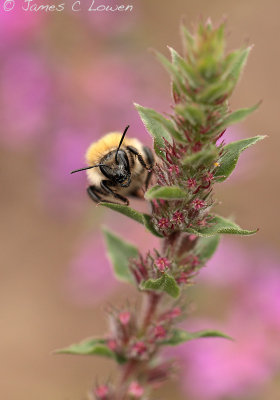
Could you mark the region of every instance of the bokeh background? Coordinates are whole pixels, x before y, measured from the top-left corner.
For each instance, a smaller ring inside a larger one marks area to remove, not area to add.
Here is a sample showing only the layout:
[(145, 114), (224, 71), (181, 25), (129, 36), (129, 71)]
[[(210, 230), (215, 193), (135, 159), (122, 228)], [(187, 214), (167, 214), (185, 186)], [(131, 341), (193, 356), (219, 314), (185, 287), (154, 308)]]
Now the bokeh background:
[[(84, 153), (87, 146), (108, 131), (121, 130), (130, 123), (130, 134), (150, 145), (150, 140), (132, 106), (134, 101), (162, 112), (170, 110), (169, 79), (148, 49), (155, 48), (167, 54), (166, 44), (181, 49), (178, 25), (183, 16), (189, 28), (201, 18), (211, 17), (216, 24), (227, 16), (228, 44), (229, 49), (248, 43), (255, 43), (245, 72), (232, 99), (232, 108), (251, 106), (262, 98), (263, 104), (247, 121), (228, 131), (227, 141), (267, 133), (268, 138), (243, 154), (238, 170), (227, 183), (217, 187), (216, 194), (220, 200), (219, 211), (224, 216), (234, 215), (239, 223), (248, 229), (260, 226), (260, 233), (250, 238), (227, 237), (189, 295), (192, 312), (186, 325), (187, 329), (218, 328), (236, 338), (232, 344), (219, 339), (205, 339), (182, 346), (177, 353), (182, 365), (176, 379), (159, 390), (157, 398), (200, 400), (277, 400), (280, 396), (280, 273), (278, 241), (279, 177), (279, 128), (280, 58), (278, 41), (280, 3), (272, 0), (174, 0), (170, 2), (132, 0), (135, 9), (130, 13), (72, 13), (67, 0), (64, 12), (21, 12), (22, 0), (17, 0), (12, 12), (3, 12), (3, 0), (0, 6), (0, 109), (1, 131), (0, 145), (1, 203), (1, 287), (0, 291), (1, 333), (0, 394), (4, 400), (71, 400), (84, 399), (88, 390), (114, 373), (114, 363), (102, 359), (51, 355), (52, 350), (106, 331), (105, 309), (107, 304), (124, 301), (134, 296), (134, 291), (114, 282), (104, 251), (100, 228), (103, 223), (146, 249), (156, 244), (136, 224), (95, 206), (85, 194), (86, 181), (84, 173), (69, 176), (69, 171), (84, 165)], [(116, 0), (104, 0), (104, 4), (116, 4)]]

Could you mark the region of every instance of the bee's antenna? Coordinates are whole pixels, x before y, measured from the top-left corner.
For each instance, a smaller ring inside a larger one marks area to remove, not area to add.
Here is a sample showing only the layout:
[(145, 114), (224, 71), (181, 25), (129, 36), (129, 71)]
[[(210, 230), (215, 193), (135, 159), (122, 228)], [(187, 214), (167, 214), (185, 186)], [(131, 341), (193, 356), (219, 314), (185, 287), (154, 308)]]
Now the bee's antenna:
[(115, 155), (115, 161), (117, 165), (118, 163), (117, 157), (118, 153), (118, 152), (121, 146), (127, 131), (129, 127), (129, 125), (127, 126), (126, 127), (123, 133), (118, 147)]
[(107, 166), (104, 164), (98, 164), (96, 165), (87, 167), (79, 169), (72, 171), (71, 171), (70, 175), (71, 174), (85, 170), (101, 166)]

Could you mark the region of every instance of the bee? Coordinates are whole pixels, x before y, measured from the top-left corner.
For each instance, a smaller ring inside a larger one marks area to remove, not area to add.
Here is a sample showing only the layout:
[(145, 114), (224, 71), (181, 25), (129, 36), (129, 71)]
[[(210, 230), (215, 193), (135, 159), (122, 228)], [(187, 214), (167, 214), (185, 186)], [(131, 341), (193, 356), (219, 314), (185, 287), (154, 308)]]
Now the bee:
[(90, 186), (86, 190), (93, 201), (99, 203), (103, 201), (113, 203), (129, 205), (129, 201), (126, 196), (143, 197), (140, 190), (143, 186), (147, 189), (151, 176), (154, 163), (154, 155), (150, 148), (143, 145), (139, 140), (134, 138), (128, 139), (124, 138), (130, 125), (128, 125), (122, 134), (118, 132), (109, 133), (96, 142), (92, 143), (89, 147), (86, 153), (86, 162), (90, 166), (72, 171), (71, 174), (81, 171), (87, 170), (87, 175)]

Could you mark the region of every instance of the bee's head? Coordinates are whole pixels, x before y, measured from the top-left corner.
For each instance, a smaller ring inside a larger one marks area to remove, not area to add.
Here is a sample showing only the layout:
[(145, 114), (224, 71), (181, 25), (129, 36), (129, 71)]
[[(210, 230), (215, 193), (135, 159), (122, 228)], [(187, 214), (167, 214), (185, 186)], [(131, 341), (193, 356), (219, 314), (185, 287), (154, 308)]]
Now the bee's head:
[(121, 146), (129, 126), (127, 126), (123, 133), (117, 149), (109, 155), (109, 157), (103, 162), (99, 164), (79, 169), (71, 172), (71, 173), (75, 173), (81, 171), (93, 168), (99, 167), (102, 174), (110, 180), (118, 184), (123, 187), (129, 187), (131, 180), (131, 175), (130, 171), (128, 158), (126, 152), (120, 148)]
[(100, 170), (103, 174), (105, 176), (110, 180), (118, 184), (123, 187), (129, 187), (131, 180), (131, 175), (130, 171), (128, 158), (126, 152), (123, 150), (117, 150), (115, 154), (112, 155), (112, 159), (110, 164), (106, 165), (101, 165)]

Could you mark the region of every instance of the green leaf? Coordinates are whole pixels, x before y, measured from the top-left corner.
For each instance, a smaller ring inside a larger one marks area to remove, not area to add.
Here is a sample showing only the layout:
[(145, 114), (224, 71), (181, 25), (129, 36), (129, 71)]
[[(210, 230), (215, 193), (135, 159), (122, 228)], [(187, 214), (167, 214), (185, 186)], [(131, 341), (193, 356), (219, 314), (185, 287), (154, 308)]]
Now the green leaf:
[(176, 68), (181, 70), (184, 76), (192, 88), (196, 88), (201, 82), (198, 77), (195, 70), (194, 70), (192, 66), (185, 61), (173, 48), (168, 46), (169, 49), (171, 54), (172, 60), (173, 63)]
[(189, 59), (192, 64), (196, 63), (195, 62), (195, 53), (194, 55), (195, 40), (194, 36), (190, 33), (186, 27), (187, 26), (181, 25), (181, 30), (183, 39), (183, 43), (184, 49), (186, 53), (187, 58)]
[(101, 202), (100, 205), (109, 208), (122, 214), (142, 224), (143, 224), (143, 215), (139, 212), (125, 205), (111, 203), (105, 202)]
[(260, 140), (264, 140), (265, 136), (256, 136), (251, 138), (245, 139), (230, 143), (223, 148), (223, 152), (222, 156), (220, 160), (220, 166), (216, 169), (215, 174), (217, 182), (221, 182), (228, 178), (233, 171), (236, 165), (240, 155), (244, 150), (256, 143)]
[(145, 226), (149, 232), (150, 231), (153, 234), (158, 237), (162, 237), (162, 235), (156, 231), (149, 215), (140, 213), (140, 212), (125, 205), (124, 205), (103, 202), (99, 204), (122, 214)]
[(225, 96), (229, 95), (232, 89), (233, 85), (233, 83), (229, 81), (219, 81), (214, 83), (207, 86), (204, 90), (199, 93), (196, 97), (197, 102), (201, 102), (207, 104), (211, 104), (219, 100)]
[(178, 297), (180, 293), (180, 290), (174, 278), (166, 273), (164, 273), (160, 278), (156, 279), (150, 279), (146, 281), (144, 281), (141, 285), (141, 289), (144, 290), (151, 290), (165, 292), (174, 298)]
[(129, 268), (129, 260), (132, 258), (136, 258), (139, 254), (137, 248), (106, 229), (103, 229), (104, 234), (109, 258), (111, 260), (115, 276), (121, 281), (131, 283), (135, 283), (131, 272)]
[(179, 69), (164, 56), (160, 53), (156, 52), (155, 53), (159, 61), (171, 76), (173, 82), (173, 88), (178, 95), (182, 92), (186, 95), (188, 96), (188, 91), (181, 72)]
[(223, 334), (222, 332), (209, 330), (205, 330), (191, 333), (183, 330), (181, 329), (175, 329), (170, 339), (161, 342), (162, 345), (176, 346), (188, 341), (199, 338), (206, 338), (213, 337), (224, 338), (229, 340), (233, 340), (232, 338), (227, 335)]
[(221, 77), (222, 81), (224, 79), (228, 79), (228, 77), (233, 78), (236, 83), (247, 61), (248, 56), (253, 46), (249, 46), (249, 47), (240, 50), (240, 49), (230, 53), (226, 58), (225, 60), (224, 67), (224, 71)]
[(186, 199), (187, 197), (187, 192), (179, 187), (175, 186), (155, 186), (151, 188), (145, 193), (145, 197), (147, 200), (158, 199), (171, 200), (182, 199)]
[(164, 153), (161, 149), (165, 147), (164, 138), (171, 143), (172, 139), (169, 132), (163, 124), (162, 121), (160, 123), (158, 116), (159, 114), (152, 109), (146, 108), (139, 105), (135, 103), (135, 106), (140, 116), (142, 121), (146, 128), (153, 138), (154, 142), (154, 148), (156, 153), (160, 156), (165, 157)]
[(220, 236), (218, 235), (212, 235), (214, 236), (204, 237), (200, 237), (195, 247), (195, 253), (204, 261), (206, 261), (212, 257), (216, 250), (218, 246), (220, 240)]
[(203, 127), (206, 123), (206, 116), (203, 110), (201, 105), (194, 103), (186, 105), (182, 106), (181, 104), (175, 106), (175, 112), (180, 115), (186, 120), (193, 126), (202, 125)]
[(189, 167), (196, 168), (201, 165), (203, 165), (206, 167), (211, 166), (212, 167), (215, 160), (217, 160), (219, 153), (219, 149), (213, 144), (209, 144), (208, 147), (198, 152), (188, 155), (183, 158), (182, 163), (185, 167)]
[[(167, 132), (167, 133), (172, 135), (175, 139), (181, 142), (185, 142), (186, 141), (176, 129), (172, 121), (164, 117), (164, 116), (152, 109), (147, 109), (149, 114), (151, 119), (152, 119), (157, 123), (161, 124), (163, 129), (164, 128)], [(143, 109), (144, 108), (138, 105), (136, 103), (135, 106), (138, 110), (138, 107), (142, 108)]]
[(250, 114), (258, 108), (260, 104), (260, 102), (255, 105), (249, 108), (244, 108), (233, 112), (226, 117), (222, 122), (219, 127), (220, 132), (221, 131), (231, 125), (242, 121), (243, 120)]
[(79, 343), (70, 345), (69, 347), (63, 348), (55, 351), (56, 354), (60, 354), (83, 355), (96, 355), (103, 356), (111, 358), (115, 358), (115, 353), (111, 350), (108, 347), (104, 339), (90, 338)]
[(214, 215), (209, 224), (210, 226), (198, 228), (199, 229), (188, 228), (184, 231), (195, 234), (199, 236), (206, 237), (215, 235), (220, 234), (224, 234), (247, 235), (251, 235), (257, 232), (259, 230), (244, 230), (239, 226), (233, 222), (220, 216)]

